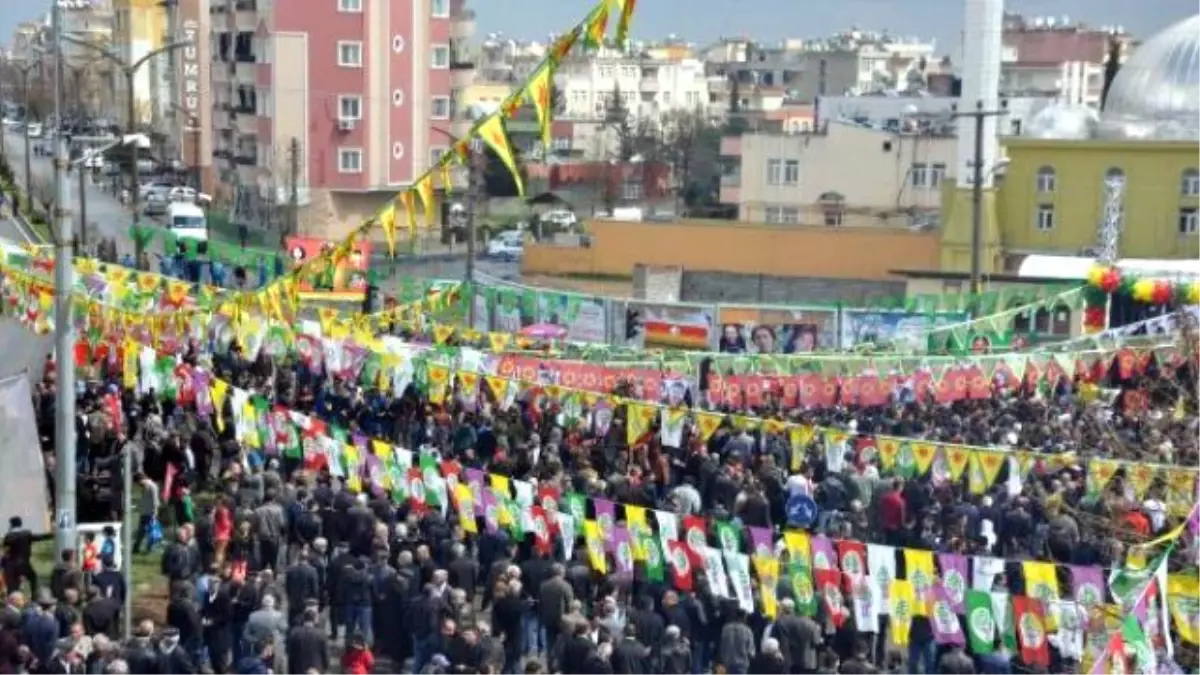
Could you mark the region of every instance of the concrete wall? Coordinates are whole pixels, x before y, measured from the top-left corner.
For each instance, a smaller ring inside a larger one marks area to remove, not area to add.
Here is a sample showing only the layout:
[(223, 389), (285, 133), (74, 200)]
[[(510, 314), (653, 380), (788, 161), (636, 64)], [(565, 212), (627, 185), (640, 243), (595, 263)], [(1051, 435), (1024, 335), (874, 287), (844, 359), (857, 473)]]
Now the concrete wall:
[(522, 264), (522, 273), (534, 274), (630, 277), (638, 264), (789, 277), (832, 278), (858, 280), (893, 280), (892, 269), (938, 269), (939, 238), (937, 233), (911, 232), (905, 229), (860, 227), (843, 229), (794, 225), (763, 225), (724, 221), (684, 220), (668, 223), (648, 222), (595, 221), (588, 223), (589, 247), (538, 244), (526, 246)]
[(875, 300), (902, 297), (905, 292), (905, 281), (881, 281), (834, 279), (734, 273), (714, 271), (684, 270), (682, 277), (680, 302), (730, 302), (764, 304), (830, 303), (841, 302), (860, 304)]

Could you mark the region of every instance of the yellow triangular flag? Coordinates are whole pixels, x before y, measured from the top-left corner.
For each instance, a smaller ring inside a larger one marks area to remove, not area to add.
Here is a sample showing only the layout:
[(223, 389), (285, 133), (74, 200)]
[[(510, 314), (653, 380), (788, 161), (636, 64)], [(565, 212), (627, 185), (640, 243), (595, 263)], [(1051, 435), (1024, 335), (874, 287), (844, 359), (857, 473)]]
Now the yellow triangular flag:
[(519, 197), (524, 197), (524, 186), (512, 150), (507, 133), (498, 114), (492, 114), (483, 124), (478, 127), (477, 132), (479, 136), (493, 151), (509, 170), (513, 178)]

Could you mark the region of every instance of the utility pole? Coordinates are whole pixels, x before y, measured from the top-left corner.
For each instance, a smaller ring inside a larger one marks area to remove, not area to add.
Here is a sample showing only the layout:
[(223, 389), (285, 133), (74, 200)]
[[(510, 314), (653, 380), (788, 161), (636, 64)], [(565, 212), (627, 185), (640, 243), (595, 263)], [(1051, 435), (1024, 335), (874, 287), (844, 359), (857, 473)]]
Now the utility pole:
[(29, 126), (30, 117), (29, 98), (29, 74), (32, 64), (27, 64), (20, 70), (21, 74), (23, 94), (24, 121), (23, 128), (24, 156), (25, 198), (27, 202), (32, 196), (31, 170), (31, 156)]
[(477, 151), (472, 148), (469, 152), (469, 157), (466, 214), (467, 241), (465, 273), (465, 283), (468, 293), (467, 301), (468, 305), (467, 324), (472, 330), (475, 326), (476, 312), (474, 297), (475, 262), (477, 241), (476, 212), (480, 190), (484, 188), (484, 176), (482, 175), (487, 158), (485, 152), (482, 148)]
[(84, 252), (81, 255), (87, 256), (87, 218), (86, 199), (87, 195), (86, 184), (86, 178), (87, 170), (85, 166), (79, 166), (76, 170), (78, 174), (79, 206), (80, 214), (79, 221), (80, 225), (79, 244), (80, 250)]
[[(69, 211), (69, 188), (65, 173), (68, 167), (69, 155), (65, 134), (56, 133), (56, 152), (53, 166), (55, 195), (54, 216), (56, 226), (55, 247), (55, 359), (57, 375), (55, 447), (57, 460), (55, 549), (57, 560), (66, 551), (76, 548), (76, 473), (75, 406), (74, 323), (72, 317), (73, 260), (72, 250), (73, 229)], [(55, 124), (61, 127), (63, 112), (63, 9), (61, 3), (55, 2), (52, 9), (53, 39), (53, 55), (55, 70), (54, 102)]]
[[(286, 246), (286, 237), (298, 232), (299, 218), (299, 184), (301, 167), (300, 156), (300, 144), (298, 138), (292, 137), (289, 148), (289, 200), (286, 226), (282, 227), (280, 245), (281, 249)], [(275, 203), (275, 195), (271, 195), (272, 203)]]
[(983, 184), (985, 176), (990, 176), (996, 167), (984, 167), (985, 119), (992, 117), (1000, 117), (1008, 114), (1006, 102), (998, 110), (985, 110), (983, 101), (977, 101), (975, 110), (968, 112), (955, 112), (953, 118), (970, 118), (974, 125), (974, 140), (972, 170), (972, 213), (970, 284), (970, 291), (973, 298), (972, 305), (981, 292), (982, 220)]

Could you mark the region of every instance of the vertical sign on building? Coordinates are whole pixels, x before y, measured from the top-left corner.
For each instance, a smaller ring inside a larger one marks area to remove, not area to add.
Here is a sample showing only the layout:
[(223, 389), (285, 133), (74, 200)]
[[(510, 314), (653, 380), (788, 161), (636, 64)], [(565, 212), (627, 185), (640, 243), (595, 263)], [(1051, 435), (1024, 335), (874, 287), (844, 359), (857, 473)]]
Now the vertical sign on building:
[(181, 49), (182, 91), (180, 99), (181, 106), (187, 113), (184, 123), (187, 130), (192, 131), (198, 131), (198, 127), (200, 108), (200, 37), (199, 22), (189, 17), (182, 22), (182, 38), (190, 44)]

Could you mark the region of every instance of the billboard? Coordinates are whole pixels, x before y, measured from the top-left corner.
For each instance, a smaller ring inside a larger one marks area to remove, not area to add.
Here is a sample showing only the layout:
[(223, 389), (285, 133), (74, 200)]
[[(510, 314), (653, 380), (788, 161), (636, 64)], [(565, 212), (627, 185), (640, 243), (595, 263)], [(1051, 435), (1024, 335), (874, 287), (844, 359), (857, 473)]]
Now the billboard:
[(717, 350), (727, 353), (762, 354), (791, 354), (838, 349), (838, 310), (831, 308), (808, 308), (780, 309), (721, 305), (718, 310), (720, 331)]
[[(300, 298), (310, 300), (329, 300), (362, 301), (365, 296), (370, 255), (370, 241), (356, 241), (354, 249), (336, 265), (326, 264), (300, 279)], [(286, 244), (293, 269), (333, 249), (336, 244), (318, 239), (298, 237), (288, 237)]]
[[(606, 299), (585, 295), (537, 290), (535, 297), (519, 290), (501, 289), (497, 295), (492, 310), (494, 330), (516, 334), (530, 326), (541, 324), (555, 325), (565, 329), (565, 339), (574, 342), (604, 343), (608, 341), (608, 320)], [(528, 295), (530, 302), (523, 301)]]
[(943, 345), (931, 346), (931, 328), (965, 322), (969, 319), (969, 314), (956, 312), (934, 313), (906, 312), (901, 310), (886, 310), (843, 308), (841, 312), (841, 348), (846, 349), (872, 344), (882, 347), (887, 346), (901, 351), (918, 352), (935, 351)]
[(623, 344), (633, 348), (704, 350), (711, 350), (716, 341), (716, 324), (715, 309), (712, 305), (675, 303), (669, 304), (629, 301), (625, 305), (624, 319), (625, 327)]

